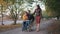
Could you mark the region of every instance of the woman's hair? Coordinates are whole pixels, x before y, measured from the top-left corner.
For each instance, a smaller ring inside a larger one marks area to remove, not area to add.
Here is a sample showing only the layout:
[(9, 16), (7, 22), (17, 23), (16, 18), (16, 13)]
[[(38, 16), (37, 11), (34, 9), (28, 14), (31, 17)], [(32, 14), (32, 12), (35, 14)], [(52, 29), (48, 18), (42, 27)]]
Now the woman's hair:
[(36, 9), (40, 9), (40, 7), (41, 6), (37, 5), (38, 8)]
[(37, 9), (40, 9), (41, 12), (41, 9), (39, 5), (37, 5)]

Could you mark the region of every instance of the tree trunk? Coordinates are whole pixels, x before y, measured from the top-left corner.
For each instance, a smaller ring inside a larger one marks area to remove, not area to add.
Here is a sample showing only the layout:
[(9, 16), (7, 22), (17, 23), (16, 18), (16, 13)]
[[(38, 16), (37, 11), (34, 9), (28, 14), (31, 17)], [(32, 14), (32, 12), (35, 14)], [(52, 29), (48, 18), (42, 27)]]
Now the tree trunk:
[(16, 20), (17, 22), (16, 18), (14, 21), (14, 25), (16, 25)]
[(4, 25), (3, 22), (3, 13), (2, 16), (2, 25)]
[(14, 20), (14, 25), (16, 25), (17, 17), (17, 13)]

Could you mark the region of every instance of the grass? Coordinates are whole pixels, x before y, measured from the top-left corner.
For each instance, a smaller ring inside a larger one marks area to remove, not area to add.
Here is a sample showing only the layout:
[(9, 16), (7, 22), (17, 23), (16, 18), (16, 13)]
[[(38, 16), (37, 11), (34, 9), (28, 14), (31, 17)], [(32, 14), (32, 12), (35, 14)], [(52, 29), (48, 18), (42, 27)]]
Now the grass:
[(56, 34), (60, 34), (60, 20), (57, 21), (57, 19), (52, 25), (47, 28), (49, 33)]
[(21, 24), (17, 24), (15, 25), (0, 25), (0, 32), (8, 30), (17, 28), (21, 26)]

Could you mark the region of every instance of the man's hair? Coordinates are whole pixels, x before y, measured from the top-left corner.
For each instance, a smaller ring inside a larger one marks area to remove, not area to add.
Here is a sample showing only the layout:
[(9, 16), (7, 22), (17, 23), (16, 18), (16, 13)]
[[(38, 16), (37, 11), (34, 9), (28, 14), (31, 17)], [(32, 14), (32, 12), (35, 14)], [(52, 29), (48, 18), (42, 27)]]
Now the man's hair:
[(29, 13), (32, 11), (28, 10)]

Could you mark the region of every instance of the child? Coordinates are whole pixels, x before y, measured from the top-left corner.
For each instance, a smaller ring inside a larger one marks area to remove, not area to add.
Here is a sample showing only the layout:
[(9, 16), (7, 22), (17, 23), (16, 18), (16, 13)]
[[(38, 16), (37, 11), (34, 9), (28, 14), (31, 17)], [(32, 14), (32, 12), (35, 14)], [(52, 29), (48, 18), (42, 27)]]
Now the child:
[(23, 16), (23, 26), (22, 31), (28, 30), (27, 29), (27, 25), (26, 21), (28, 20), (27, 12), (25, 12)]
[(30, 32), (32, 30), (32, 26), (34, 21), (34, 17), (30, 12), (32, 11), (28, 10), (28, 20), (29, 24), (28, 22), (28, 28)]

